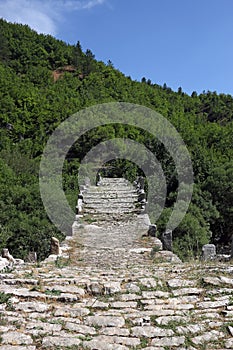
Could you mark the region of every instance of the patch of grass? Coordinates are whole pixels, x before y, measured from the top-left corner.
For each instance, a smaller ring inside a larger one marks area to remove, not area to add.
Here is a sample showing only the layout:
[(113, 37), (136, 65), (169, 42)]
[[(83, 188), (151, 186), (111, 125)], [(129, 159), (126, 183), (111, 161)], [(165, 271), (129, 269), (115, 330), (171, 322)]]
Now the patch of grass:
[[(159, 327), (161, 327), (163, 329), (170, 329), (174, 331), (176, 334), (176, 328), (180, 326), (187, 326), (187, 323), (183, 321), (173, 320), (172, 320), (165, 325), (161, 325), (160, 323)], [(149, 317), (151, 318), (151, 323), (152, 325), (156, 325), (157, 326), (156, 318), (157, 320), (158, 316), (157, 316), (153, 316)]]
[(142, 302), (140, 301), (142, 300), (137, 300), (137, 309), (144, 310), (144, 306)]
[(151, 257), (153, 258), (155, 254), (161, 250), (162, 249), (158, 246), (154, 246), (151, 251)]
[(148, 346), (149, 344), (148, 338), (143, 337), (141, 338), (140, 339), (140, 344), (141, 348), (144, 348)]
[(10, 298), (12, 297), (12, 294), (7, 294), (3, 292), (0, 292), (0, 304), (8, 303)]
[(101, 329), (102, 329), (102, 326), (98, 325), (95, 324), (94, 327), (97, 332)]
[(96, 218), (93, 218), (91, 215), (87, 214), (89, 215), (85, 215), (84, 220), (84, 222), (88, 224), (92, 224), (92, 223), (96, 222)]
[[(65, 321), (63, 319), (57, 318), (58, 319), (53, 319), (49, 321), (51, 324), (60, 324), (63, 328), (65, 325)], [(47, 321), (48, 320), (44, 321), (47, 322)]]
[(0, 326), (4, 326), (8, 325), (8, 320), (6, 319), (1, 315), (0, 316)]
[(188, 348), (193, 346), (194, 344), (192, 341), (190, 336), (186, 335), (185, 340), (185, 346)]
[(26, 272), (24, 275), (24, 278), (30, 278), (34, 277), (34, 272), (31, 270), (30, 272)]
[(61, 257), (59, 255), (55, 261), (55, 266), (58, 268), (62, 268), (66, 267), (70, 265), (70, 258), (66, 259), (68, 258)]
[(15, 308), (12, 304), (10, 300), (8, 300), (6, 308), (7, 311), (15, 311)]
[(12, 324), (18, 329), (20, 329), (22, 325), (19, 321), (13, 321)]
[(228, 334), (229, 334), (228, 326), (233, 327), (233, 322), (225, 322), (220, 328), (220, 330)]
[(1, 274), (5, 274), (12, 273), (15, 269), (15, 267), (11, 266), (6, 266), (2, 271), (1, 269)]
[(46, 295), (59, 296), (60, 296), (62, 292), (59, 290), (54, 289), (50, 290), (46, 290), (45, 293)]
[(133, 327), (134, 325), (131, 320), (127, 318), (126, 320), (125, 318), (125, 326), (129, 329)]

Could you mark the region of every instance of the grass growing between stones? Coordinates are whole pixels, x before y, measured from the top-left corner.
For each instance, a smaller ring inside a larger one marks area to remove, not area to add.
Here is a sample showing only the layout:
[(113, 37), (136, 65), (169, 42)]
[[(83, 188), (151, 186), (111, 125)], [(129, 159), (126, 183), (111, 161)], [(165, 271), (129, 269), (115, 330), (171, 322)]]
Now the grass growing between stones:
[(143, 338), (145, 337), (141, 338), (140, 339), (140, 347), (143, 348), (147, 347), (149, 345), (149, 341), (148, 338)]
[(45, 290), (45, 294), (48, 295), (56, 296), (60, 296), (62, 292), (59, 290), (54, 289), (50, 290)]
[(176, 330), (177, 327), (182, 326), (187, 326), (187, 322), (181, 321), (182, 320), (176, 321), (178, 320), (172, 320), (168, 322), (169, 323), (163, 325), (161, 324), (158, 325), (156, 321), (156, 319), (159, 317), (157, 316), (150, 316), (152, 326), (158, 326), (162, 329), (170, 329), (174, 331), (174, 333), (177, 333)]
[(8, 320), (5, 318), (0, 314), (0, 326), (7, 326), (8, 324)]
[(55, 266), (56, 268), (60, 268), (61, 269), (65, 267), (70, 266), (71, 261), (70, 256), (68, 259), (63, 257), (58, 256), (56, 260), (55, 261)]
[(85, 217), (84, 222), (87, 224), (91, 224), (95, 222), (96, 222), (96, 221), (95, 217), (94, 219), (92, 215), (88, 214), (86, 214)]
[(233, 321), (228, 321), (230, 322), (225, 322), (220, 328), (220, 330), (226, 333), (231, 335), (231, 332), (230, 332), (228, 327), (233, 327)]
[(0, 304), (8, 303), (10, 298), (12, 297), (12, 294), (7, 294), (3, 292), (0, 292)]

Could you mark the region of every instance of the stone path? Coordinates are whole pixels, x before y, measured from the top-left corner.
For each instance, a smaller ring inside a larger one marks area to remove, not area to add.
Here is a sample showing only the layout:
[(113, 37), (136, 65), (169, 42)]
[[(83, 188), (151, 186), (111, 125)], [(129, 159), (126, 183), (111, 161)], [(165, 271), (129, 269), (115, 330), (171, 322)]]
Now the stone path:
[[(188, 263), (162, 262), (160, 251), (151, 256), (149, 250), (152, 241), (140, 239), (139, 232), (146, 229), (145, 218), (141, 217), (144, 224), (138, 225), (138, 218), (133, 207), (131, 213), (127, 216), (106, 213), (110, 220), (102, 221), (100, 213), (96, 213), (95, 222), (79, 228), (73, 237), (67, 239), (63, 245), (63, 254), (58, 257), (51, 256), (41, 264), (28, 264), (0, 274), (0, 350), (43, 350), (58, 349), (115, 350), (141, 349), (148, 350), (192, 350), (233, 349), (233, 266), (229, 263), (202, 263), (196, 262)], [(118, 231), (121, 243), (113, 238)], [(87, 237), (94, 229), (93, 240)], [(83, 217), (83, 221), (90, 214), (87, 209), (86, 213)], [(94, 238), (97, 234), (103, 238), (99, 241)], [(80, 242), (81, 231), (83, 235), (83, 243)], [(115, 222), (111, 218), (111, 214), (116, 216)], [(120, 252), (117, 260), (117, 248)], [(128, 250), (130, 257), (125, 256)], [(113, 208), (112, 203), (109, 208)]]

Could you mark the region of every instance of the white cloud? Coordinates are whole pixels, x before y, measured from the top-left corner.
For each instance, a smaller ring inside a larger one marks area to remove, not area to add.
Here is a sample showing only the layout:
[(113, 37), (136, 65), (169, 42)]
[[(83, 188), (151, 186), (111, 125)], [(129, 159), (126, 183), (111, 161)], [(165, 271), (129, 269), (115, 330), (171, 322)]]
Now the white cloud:
[(105, 1), (106, 0), (88, 0), (90, 1), (86, 1), (83, 5), (84, 10), (85, 9), (89, 9), (95, 6), (103, 4)]
[(105, 0), (37, 0), (0, 0), (0, 16), (10, 22), (14, 22), (18, 23), (27, 24), (39, 33), (42, 33), (54, 35), (57, 33), (57, 27), (59, 23), (67, 12), (81, 10), (88, 10), (96, 6), (104, 4)]

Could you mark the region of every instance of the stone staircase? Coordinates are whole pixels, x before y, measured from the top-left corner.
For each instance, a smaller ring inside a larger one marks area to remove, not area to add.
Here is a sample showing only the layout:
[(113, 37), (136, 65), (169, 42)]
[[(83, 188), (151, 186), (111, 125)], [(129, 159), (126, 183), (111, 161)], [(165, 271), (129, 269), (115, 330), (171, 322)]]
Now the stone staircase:
[(108, 215), (112, 218), (113, 214), (126, 214), (130, 215), (139, 212), (135, 207), (138, 197), (136, 190), (126, 179), (122, 178), (103, 178), (98, 186), (90, 186), (87, 191), (84, 195), (84, 207), (85, 213), (92, 215), (94, 218), (98, 215), (98, 219), (106, 220)]
[[(101, 186), (94, 187), (90, 186), (83, 194), (84, 206), (73, 227), (74, 234), (62, 243), (62, 254), (58, 256), (51, 256), (39, 264), (28, 264), (16, 266), (10, 270), (0, 273), (0, 349), (5, 350), (138, 350), (196, 350), (233, 349), (233, 267), (231, 263), (201, 262), (182, 263), (170, 253), (161, 250), (161, 242), (147, 234), (150, 223), (148, 217), (136, 207), (137, 194), (133, 186), (122, 179), (103, 179)], [(123, 207), (128, 209), (125, 214)]]
[(159, 239), (147, 235), (150, 224), (149, 218), (147, 214), (143, 213), (138, 202), (138, 195), (135, 187), (123, 178), (103, 178), (98, 186), (90, 186), (82, 193), (83, 197), (83, 202), (82, 215), (78, 215), (77, 220), (73, 227), (73, 237), (81, 246), (78, 251), (79, 264), (83, 261), (83, 265), (103, 267), (125, 266), (126, 267), (143, 263), (151, 263), (151, 249), (156, 246), (158, 251), (162, 249), (162, 244)]

